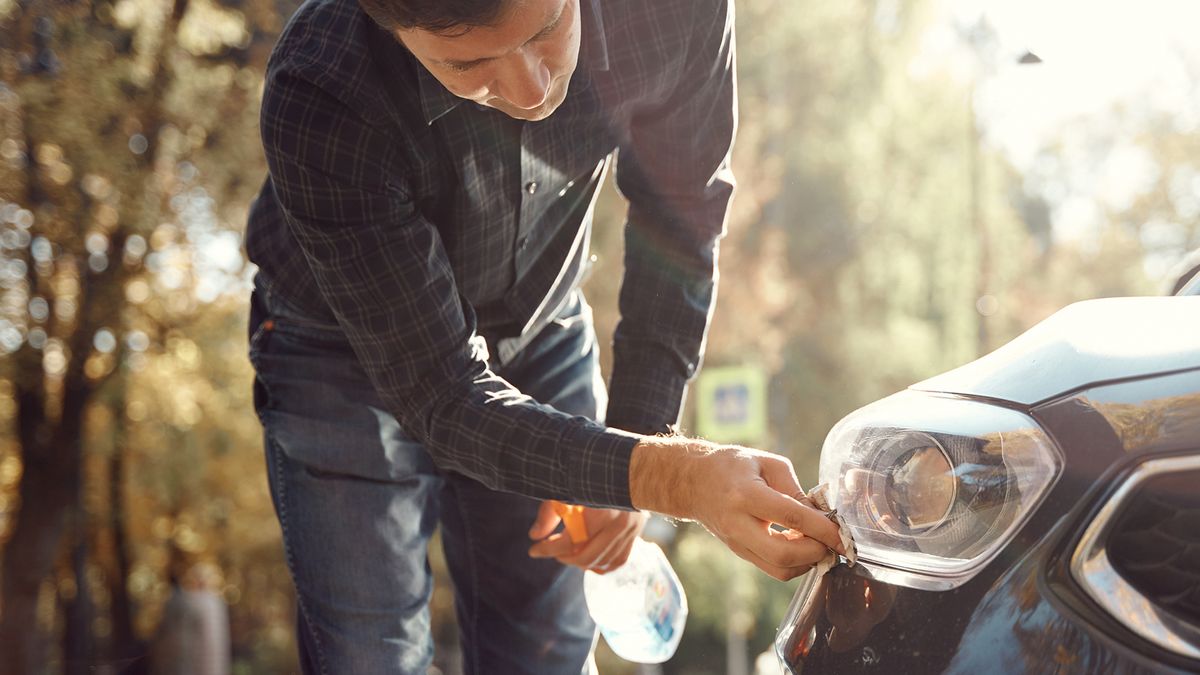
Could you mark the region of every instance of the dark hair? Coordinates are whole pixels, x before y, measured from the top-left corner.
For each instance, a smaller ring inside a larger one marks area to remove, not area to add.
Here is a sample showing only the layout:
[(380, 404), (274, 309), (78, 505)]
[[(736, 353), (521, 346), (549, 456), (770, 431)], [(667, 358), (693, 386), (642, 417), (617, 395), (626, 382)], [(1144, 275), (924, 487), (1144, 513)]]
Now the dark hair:
[(492, 25), (500, 18), (502, 11), (511, 0), (358, 0), (360, 6), (375, 22), (388, 31), (399, 29), (420, 29), (436, 33), (446, 33), (465, 32), (474, 27)]

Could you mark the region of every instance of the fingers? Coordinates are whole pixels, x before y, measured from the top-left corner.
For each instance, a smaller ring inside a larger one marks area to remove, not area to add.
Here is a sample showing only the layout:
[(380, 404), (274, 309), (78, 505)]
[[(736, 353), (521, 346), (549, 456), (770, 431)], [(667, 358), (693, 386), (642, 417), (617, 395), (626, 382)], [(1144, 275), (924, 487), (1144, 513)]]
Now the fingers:
[(564, 564), (577, 566), (586, 569), (596, 566), (614, 544), (616, 540), (610, 531), (607, 536), (601, 536), (590, 538), (579, 550), (558, 557), (559, 561)]
[(568, 538), (560, 534), (553, 535), (529, 548), (529, 555), (534, 558), (556, 558), (558, 562), (603, 574), (618, 569), (627, 561), (637, 535), (629, 532), (626, 536), (603, 543), (589, 544), (580, 549), (576, 550)]
[(771, 529), (767, 523), (753, 518), (745, 518), (721, 538), (732, 551), (776, 579), (788, 580), (806, 573), (816, 564), (829, 555), (829, 549), (822, 543), (795, 530), (779, 531)]
[(601, 574), (614, 571), (619, 569), (627, 563), (630, 557), (633, 548), (639, 535), (632, 535), (619, 545), (611, 547), (605, 558), (593, 566), (593, 570)]
[(750, 515), (770, 523), (776, 523), (790, 529), (797, 530), (809, 538), (817, 540), (829, 548), (841, 554), (845, 553), (836, 525), (820, 511), (795, 499), (768, 487), (764, 488), (749, 495)]
[[(616, 569), (627, 560), (635, 540), (642, 530), (647, 517), (645, 513), (614, 510), (588, 509), (589, 526), (595, 534), (583, 543), (573, 543), (566, 532), (554, 534), (530, 547), (529, 555), (536, 558), (553, 557), (562, 563), (596, 571), (602, 573)], [(536, 533), (536, 523), (530, 534)], [(539, 513), (539, 522), (543, 519)]]
[(530, 547), (528, 554), (534, 558), (563, 558), (572, 554), (576, 546), (565, 533), (556, 533), (547, 538), (540, 541)]
[(613, 512), (614, 517), (581, 549), (568, 556), (560, 558), (560, 562), (602, 572), (614, 570), (625, 562), (636, 538), (640, 534), (646, 518), (644, 514), (633, 512)]
[(797, 500), (805, 499), (805, 494), (801, 486), (790, 461), (780, 456), (768, 456), (763, 458), (761, 465), (761, 473), (768, 486)]
[(561, 518), (554, 510), (552, 501), (546, 500), (541, 503), (535, 521), (529, 531), (529, 537), (534, 540), (541, 540), (545, 538), (553, 532), (561, 521)]
[[(788, 581), (806, 573), (812, 568), (812, 564), (803, 564), (792, 566), (779, 565), (763, 558), (749, 549), (733, 541), (724, 541), (730, 550), (741, 558), (754, 565), (768, 575), (780, 581)], [(824, 547), (820, 548), (824, 551)]]
[(830, 554), (827, 546), (819, 541), (803, 535), (793, 530), (779, 532), (766, 528), (767, 539), (761, 540), (761, 546), (754, 549), (756, 553), (765, 559), (774, 561), (781, 566), (790, 567), (811, 567)]
[(807, 568), (814, 565), (829, 554), (829, 549), (822, 543), (794, 530), (779, 532), (760, 525), (752, 536), (743, 540), (747, 548), (765, 561), (779, 567), (790, 568)]

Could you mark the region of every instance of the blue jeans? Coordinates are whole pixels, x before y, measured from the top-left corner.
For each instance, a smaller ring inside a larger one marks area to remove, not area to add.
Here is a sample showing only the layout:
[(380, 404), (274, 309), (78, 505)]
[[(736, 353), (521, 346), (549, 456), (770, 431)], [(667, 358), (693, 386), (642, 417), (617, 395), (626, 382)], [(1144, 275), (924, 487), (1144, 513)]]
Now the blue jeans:
[[(338, 327), (308, 318), (279, 297), (260, 273), (251, 302), (250, 358), (256, 370), (254, 405), (263, 425), (270, 490), (282, 532), (287, 564), (297, 591), (297, 641), (305, 674), (424, 673), (432, 660), (429, 601), (433, 587), (426, 547), (439, 522), (442, 528), (443, 548), (454, 584), (465, 670), (469, 673), (587, 673), (597, 633), (582, 596), (582, 571), (547, 559), (530, 559), (528, 531), (539, 508), (539, 500), (493, 491), (467, 476), (439, 471), (423, 445), (408, 435), (383, 405)], [(599, 418), (606, 402), (589, 308), (577, 293), (555, 320), (498, 372), (527, 395), (565, 412)]]

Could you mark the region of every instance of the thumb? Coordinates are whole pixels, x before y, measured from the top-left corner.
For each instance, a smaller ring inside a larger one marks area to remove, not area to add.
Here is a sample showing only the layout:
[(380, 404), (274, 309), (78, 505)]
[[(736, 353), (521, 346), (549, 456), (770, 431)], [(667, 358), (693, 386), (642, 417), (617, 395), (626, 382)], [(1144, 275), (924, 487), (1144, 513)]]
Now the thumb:
[(761, 475), (769, 487), (790, 497), (797, 500), (803, 500), (805, 495), (790, 461), (782, 456), (770, 455), (763, 458), (761, 464)]
[(559, 515), (554, 511), (552, 500), (546, 500), (541, 503), (536, 518), (528, 533), (530, 538), (535, 541), (543, 539), (551, 534), (557, 527), (561, 520)]

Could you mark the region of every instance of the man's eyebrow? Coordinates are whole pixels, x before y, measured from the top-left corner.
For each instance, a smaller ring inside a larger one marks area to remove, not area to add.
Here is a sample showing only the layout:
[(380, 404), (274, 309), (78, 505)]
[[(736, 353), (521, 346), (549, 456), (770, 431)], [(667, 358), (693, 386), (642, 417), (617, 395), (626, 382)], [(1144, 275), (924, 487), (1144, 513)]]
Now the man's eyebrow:
[(440, 60), (439, 63), (443, 65), (461, 69), (465, 68), (469, 68), (495, 59), (497, 57), (485, 57), (483, 58), (467, 61), (462, 61), (450, 59), (446, 60)]
[[(534, 35), (525, 42), (522, 46), (542, 38), (555, 30), (562, 21), (567, 5), (570, 0), (567, 0), (560, 4), (558, 12), (553, 19)], [(468, 68), (490, 61), (494, 60), (499, 57), (484, 57), (482, 58), (466, 61), (462, 61), (450, 59), (440, 61), (441, 64), (459, 69)]]

